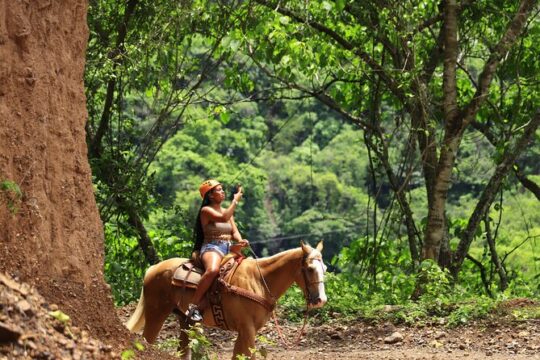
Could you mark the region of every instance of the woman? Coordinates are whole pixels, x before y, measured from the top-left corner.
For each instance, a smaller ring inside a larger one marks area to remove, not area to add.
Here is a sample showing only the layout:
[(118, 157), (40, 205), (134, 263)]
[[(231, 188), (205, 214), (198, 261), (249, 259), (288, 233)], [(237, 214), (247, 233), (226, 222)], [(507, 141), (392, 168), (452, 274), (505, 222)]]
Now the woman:
[[(241, 238), (240, 234), (234, 221), (233, 215), (236, 208), (243, 195), (241, 186), (236, 193), (232, 201), (228, 208), (222, 208), (221, 204), (225, 198), (225, 194), (222, 186), (217, 180), (207, 180), (201, 184), (199, 191), (203, 200), (195, 225), (195, 234), (196, 238), (194, 250), (200, 252), (199, 256), (204, 266), (205, 272), (202, 277), (186, 313), (187, 316), (193, 321), (201, 321), (202, 317), (199, 308), (199, 304), (203, 296), (219, 273), (220, 264), (223, 257), (229, 252), (239, 252), (241, 248), (249, 244), (247, 240)], [(230, 244), (234, 241), (234, 245)]]

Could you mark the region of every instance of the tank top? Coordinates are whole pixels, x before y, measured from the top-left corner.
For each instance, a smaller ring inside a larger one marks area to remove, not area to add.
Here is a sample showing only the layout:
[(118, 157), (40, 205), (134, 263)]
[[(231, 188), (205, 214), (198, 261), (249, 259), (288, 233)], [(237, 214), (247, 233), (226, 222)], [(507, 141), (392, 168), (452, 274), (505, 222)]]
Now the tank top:
[(203, 226), (204, 242), (207, 243), (213, 241), (230, 241), (233, 239), (232, 234), (233, 229), (230, 222), (211, 222)]

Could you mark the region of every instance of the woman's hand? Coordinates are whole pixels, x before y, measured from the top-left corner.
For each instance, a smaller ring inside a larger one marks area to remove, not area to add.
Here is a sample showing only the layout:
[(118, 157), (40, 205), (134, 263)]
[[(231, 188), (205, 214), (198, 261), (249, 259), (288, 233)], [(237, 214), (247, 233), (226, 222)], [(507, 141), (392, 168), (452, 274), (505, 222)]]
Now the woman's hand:
[(250, 246), (249, 245), (249, 241), (246, 239), (242, 239), (242, 240), (237, 243), (237, 244), (241, 246), (242, 248)]
[(249, 246), (249, 241), (245, 239), (243, 239), (239, 241), (234, 243), (230, 246), (230, 252), (238, 254), (241, 254), (241, 249), (242, 249)]
[(239, 190), (234, 194), (233, 199), (233, 203), (235, 200), (237, 204), (241, 199), (243, 195), (243, 190), (241, 186), (237, 189)]

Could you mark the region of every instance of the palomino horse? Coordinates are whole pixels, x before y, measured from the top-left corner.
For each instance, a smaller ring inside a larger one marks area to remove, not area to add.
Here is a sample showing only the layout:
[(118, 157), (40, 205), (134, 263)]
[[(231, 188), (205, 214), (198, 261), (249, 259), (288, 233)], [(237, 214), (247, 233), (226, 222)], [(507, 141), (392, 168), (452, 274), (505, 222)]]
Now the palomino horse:
[[(269, 319), (276, 302), (294, 282), (302, 288), (309, 309), (323, 307), (327, 300), (324, 287), (324, 278), (325, 266), (322, 260), (322, 241), (315, 249), (303, 243), (300, 248), (288, 250), (269, 257), (258, 259), (246, 259), (242, 261), (229, 281), (231, 285), (244, 290), (247, 296), (229, 292), (222, 293), (221, 297), (225, 320), (229, 329), (239, 333), (234, 347), (233, 360), (238, 355), (253, 356), (250, 349), (254, 349), (256, 333)], [(129, 331), (136, 332), (143, 328), (143, 336), (150, 343), (154, 342), (166, 318), (174, 311), (178, 314), (181, 327), (183, 331), (190, 325), (184, 314), (194, 292), (192, 289), (176, 287), (171, 284), (173, 273), (180, 264), (187, 259), (173, 258), (161, 262), (151, 267), (146, 271), (142, 293), (135, 312), (126, 324)], [(184, 358), (190, 358), (189, 340), (185, 331), (180, 332), (180, 347)], [(203, 315), (203, 324), (212, 327), (217, 326), (211, 310), (206, 310)], [(248, 294), (257, 294), (250, 298)]]

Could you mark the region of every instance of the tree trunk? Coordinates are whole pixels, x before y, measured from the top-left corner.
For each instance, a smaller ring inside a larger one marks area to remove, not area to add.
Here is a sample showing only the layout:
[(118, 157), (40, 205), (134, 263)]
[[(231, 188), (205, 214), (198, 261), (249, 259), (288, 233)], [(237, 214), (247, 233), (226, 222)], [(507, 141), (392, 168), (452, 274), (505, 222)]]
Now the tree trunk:
[(429, 208), (434, 201), (434, 191), (433, 190), (436, 177), (437, 153), (437, 147), (434, 128), (429, 126), (428, 107), (428, 99), (425, 84), (421, 83), (419, 78), (413, 81), (412, 91), (416, 95), (410, 111), (412, 127), (411, 131), (415, 132), (414, 136), (417, 140), (419, 147), (423, 173), (427, 195), (428, 203)]
[[(423, 259), (438, 260), (441, 245), (445, 230), (445, 222), (444, 217), (447, 193), (455, 160), (464, 131), (468, 124), (472, 122), (481, 106), (485, 102), (491, 82), (501, 59), (515, 42), (536, 3), (536, 0), (522, 0), (515, 16), (509, 24), (505, 33), (490, 55), (479, 78), (477, 90), (472, 100), (460, 111), (457, 105), (456, 68), (458, 47), (457, 38), (457, 8), (455, 0), (447, 0), (443, 2), (444, 24), (444, 33), (443, 37), (444, 49), (443, 100), (445, 127), (445, 134), (443, 143), (441, 147), (435, 182), (433, 189), (434, 200), (428, 210), (428, 218), (422, 255)], [(455, 271), (459, 271), (462, 262), (466, 253), (460, 253), (452, 266)], [(468, 249), (470, 244), (465, 241), (460, 250)], [(475, 230), (479, 220), (475, 220)]]
[(443, 39), (444, 45), (443, 98), (445, 129), (445, 134), (432, 191), (432, 202), (429, 207), (425, 238), (422, 255), (422, 259), (431, 259), (435, 261), (439, 261), (439, 254), (445, 231), (445, 210), (447, 194), (449, 187), (454, 163), (463, 133), (463, 126), (457, 104), (456, 69), (458, 48), (457, 35), (457, 4), (455, 0), (445, 0), (444, 5), (444, 34)]

